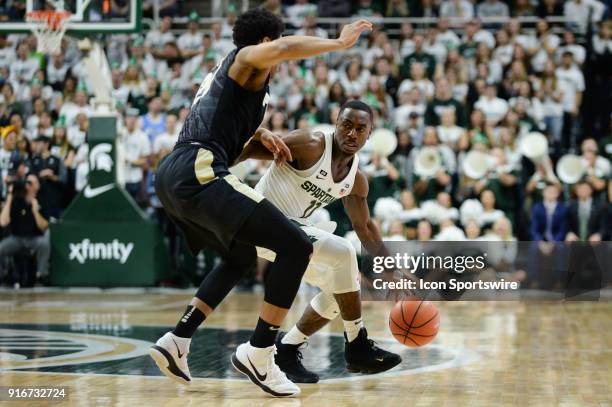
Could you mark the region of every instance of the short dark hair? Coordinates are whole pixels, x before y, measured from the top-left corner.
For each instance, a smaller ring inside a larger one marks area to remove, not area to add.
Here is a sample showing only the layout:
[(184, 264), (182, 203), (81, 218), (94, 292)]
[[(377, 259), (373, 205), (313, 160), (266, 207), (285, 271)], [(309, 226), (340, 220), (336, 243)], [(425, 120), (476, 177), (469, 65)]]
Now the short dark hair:
[(241, 47), (258, 44), (263, 38), (268, 37), (273, 40), (279, 38), (284, 29), (284, 25), (281, 19), (269, 11), (263, 8), (254, 8), (240, 15), (234, 24), (233, 33), (233, 42), (237, 47)]
[(341, 106), (338, 116), (339, 115), (340, 116), (345, 109), (349, 108), (357, 110), (360, 110), (368, 113), (370, 118), (371, 123), (373, 124), (374, 117), (373, 112), (370, 106), (367, 104), (359, 100), (350, 100), (346, 102)]

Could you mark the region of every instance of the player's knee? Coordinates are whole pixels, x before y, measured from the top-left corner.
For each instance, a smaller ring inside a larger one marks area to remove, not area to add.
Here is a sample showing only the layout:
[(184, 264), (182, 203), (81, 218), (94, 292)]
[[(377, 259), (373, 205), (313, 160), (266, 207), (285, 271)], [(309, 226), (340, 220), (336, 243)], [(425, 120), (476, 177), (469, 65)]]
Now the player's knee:
[[(290, 256), (297, 261), (301, 261), (308, 262), (313, 251), (313, 245), (309, 238), (302, 230), (296, 229), (294, 233), (291, 233), (286, 237), (289, 250), (285, 251), (286, 254)], [(277, 252), (277, 257), (279, 254)]]
[(326, 292), (322, 291), (318, 294), (311, 300), (310, 305), (314, 311), (322, 317), (329, 320), (333, 320), (340, 312), (339, 308), (333, 294)]
[(328, 244), (333, 247), (328, 251), (332, 257), (331, 263), (333, 270), (331, 274), (332, 282), (331, 286), (334, 293), (344, 293), (359, 290), (359, 272), (356, 253), (354, 246), (348, 240), (338, 237), (334, 238)]
[(250, 246), (246, 247), (244, 246), (237, 250), (231, 250), (230, 255), (225, 258), (224, 257), (224, 261), (230, 269), (238, 271), (245, 273), (251, 270), (255, 269), (257, 262), (257, 253), (255, 247)]
[(338, 236), (334, 235), (325, 242), (326, 247), (326, 251), (331, 258), (330, 263), (334, 264), (338, 268), (345, 266), (350, 263), (354, 259), (356, 259), (356, 252), (354, 247), (348, 240)]

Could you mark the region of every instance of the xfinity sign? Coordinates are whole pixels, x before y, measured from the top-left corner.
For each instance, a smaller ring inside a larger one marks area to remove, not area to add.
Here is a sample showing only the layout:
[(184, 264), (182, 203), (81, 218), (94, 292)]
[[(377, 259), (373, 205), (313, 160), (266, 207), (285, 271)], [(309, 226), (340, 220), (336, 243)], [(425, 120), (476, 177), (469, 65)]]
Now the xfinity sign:
[(134, 243), (130, 242), (126, 244), (115, 239), (111, 242), (93, 242), (88, 239), (84, 239), (78, 243), (69, 243), (70, 254), (69, 255), (69, 260), (76, 260), (78, 263), (83, 264), (88, 261), (101, 260), (110, 260), (119, 261), (120, 264), (125, 264), (127, 261), (134, 247)]

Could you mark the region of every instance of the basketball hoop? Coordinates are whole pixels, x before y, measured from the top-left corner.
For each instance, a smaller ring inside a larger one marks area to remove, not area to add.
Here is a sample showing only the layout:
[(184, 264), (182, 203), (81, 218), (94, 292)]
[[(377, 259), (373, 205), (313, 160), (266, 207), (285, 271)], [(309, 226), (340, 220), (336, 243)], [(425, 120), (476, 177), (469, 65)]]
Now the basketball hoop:
[(66, 31), (71, 14), (69, 11), (41, 10), (27, 12), (26, 19), (30, 26), (32, 31), (37, 38), (37, 46), (38, 52), (54, 55), (61, 53), (61, 41)]

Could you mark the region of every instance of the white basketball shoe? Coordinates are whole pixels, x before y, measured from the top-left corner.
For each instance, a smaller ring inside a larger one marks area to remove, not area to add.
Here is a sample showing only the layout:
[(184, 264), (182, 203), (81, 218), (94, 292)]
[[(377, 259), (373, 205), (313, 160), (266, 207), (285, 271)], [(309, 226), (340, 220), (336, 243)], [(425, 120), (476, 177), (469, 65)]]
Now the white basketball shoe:
[(247, 376), (250, 380), (264, 391), (276, 397), (288, 397), (300, 395), (300, 388), (288, 379), (275, 363), (274, 356), (276, 352), (276, 348), (274, 345), (266, 348), (256, 348), (247, 342), (238, 346), (231, 358), (232, 365), (240, 372)]
[(155, 345), (149, 347), (149, 354), (163, 374), (169, 378), (181, 384), (187, 385), (191, 384), (191, 377), (188, 366), (187, 360), (187, 356), (189, 352), (190, 338), (182, 338), (175, 335), (171, 332), (168, 332), (158, 340)]

